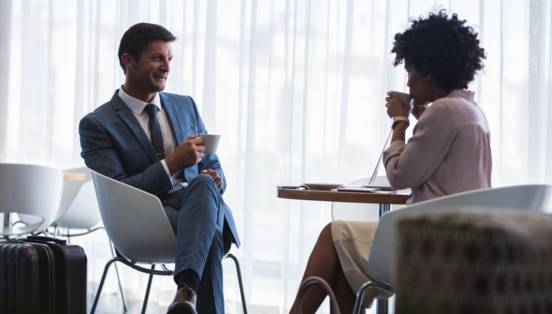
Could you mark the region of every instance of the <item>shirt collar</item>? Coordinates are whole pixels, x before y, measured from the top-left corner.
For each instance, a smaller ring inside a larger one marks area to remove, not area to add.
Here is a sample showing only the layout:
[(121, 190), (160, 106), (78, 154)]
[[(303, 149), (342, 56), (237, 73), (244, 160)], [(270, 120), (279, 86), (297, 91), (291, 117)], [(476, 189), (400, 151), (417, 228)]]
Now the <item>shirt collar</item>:
[(456, 89), (458, 90), (453, 90), (447, 97), (451, 98), (454, 97), (461, 97), (473, 102), (474, 100), (474, 98), (475, 92), (473, 92), (468, 90)]
[(123, 90), (122, 86), (120, 87), (118, 95), (129, 108), (137, 115), (142, 115), (144, 112), (145, 106), (150, 103), (155, 105), (156, 106), (161, 110), (161, 103), (159, 93), (156, 93), (154, 97), (151, 102), (147, 103), (137, 99), (129, 95)]

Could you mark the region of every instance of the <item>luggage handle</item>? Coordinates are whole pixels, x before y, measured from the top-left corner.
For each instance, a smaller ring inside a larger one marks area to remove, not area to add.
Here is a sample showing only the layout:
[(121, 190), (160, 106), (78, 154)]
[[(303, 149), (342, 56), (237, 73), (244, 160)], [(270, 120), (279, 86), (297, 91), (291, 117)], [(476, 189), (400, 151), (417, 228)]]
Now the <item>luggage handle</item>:
[(41, 236), (28, 236), (26, 240), (31, 242), (35, 242), (42, 243), (53, 242), (62, 245), (66, 245), (67, 241), (66, 240), (49, 237)]

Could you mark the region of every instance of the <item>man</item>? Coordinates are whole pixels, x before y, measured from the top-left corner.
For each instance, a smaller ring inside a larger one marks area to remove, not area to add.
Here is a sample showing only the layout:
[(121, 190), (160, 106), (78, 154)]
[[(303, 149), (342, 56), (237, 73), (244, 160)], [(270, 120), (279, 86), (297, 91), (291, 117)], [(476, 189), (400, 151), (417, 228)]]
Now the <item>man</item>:
[(81, 155), (89, 168), (115, 179), (158, 196), (175, 231), (177, 239), (174, 279), (178, 286), (175, 298), (167, 313), (196, 313), (196, 297), (198, 313), (224, 313), (224, 301), (222, 289), (222, 258), (232, 242), (239, 246), (239, 240), (231, 211), (224, 202), (221, 195), (226, 187), (225, 177), (216, 154), (207, 154), (198, 133), (207, 133), (192, 97), (166, 93), (162, 93), (169, 73), (172, 56), (171, 43), (176, 39), (166, 28), (154, 24), (140, 23), (131, 27), (122, 37), (118, 53), (120, 64), (125, 74), (125, 82), (110, 100), (82, 119), (79, 128), (82, 151)]

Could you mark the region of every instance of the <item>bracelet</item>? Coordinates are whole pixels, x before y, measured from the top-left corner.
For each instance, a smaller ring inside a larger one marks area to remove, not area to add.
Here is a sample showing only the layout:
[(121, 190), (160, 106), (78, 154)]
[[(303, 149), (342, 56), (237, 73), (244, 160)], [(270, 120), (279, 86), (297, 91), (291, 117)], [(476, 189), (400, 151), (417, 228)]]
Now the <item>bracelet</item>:
[(408, 117), (402, 116), (396, 116), (391, 118), (391, 128), (394, 129), (394, 128), (397, 124), (397, 123), (402, 121), (406, 122), (409, 127), (409, 121)]

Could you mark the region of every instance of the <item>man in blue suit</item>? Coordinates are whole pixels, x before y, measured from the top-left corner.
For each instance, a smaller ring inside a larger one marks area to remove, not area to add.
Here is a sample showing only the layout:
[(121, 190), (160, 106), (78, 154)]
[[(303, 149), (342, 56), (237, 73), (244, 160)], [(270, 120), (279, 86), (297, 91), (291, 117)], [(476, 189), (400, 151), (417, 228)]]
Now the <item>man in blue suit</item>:
[(83, 157), (87, 166), (100, 173), (158, 196), (175, 231), (177, 239), (174, 279), (178, 286), (175, 298), (167, 313), (196, 313), (196, 299), (198, 313), (224, 313), (224, 301), (222, 287), (222, 259), (232, 242), (239, 246), (239, 240), (231, 211), (223, 201), (222, 195), (227, 185), (217, 154), (206, 154), (202, 139), (198, 135), (206, 130), (192, 97), (162, 92), (169, 73), (172, 56), (171, 43), (176, 39), (166, 28), (154, 24), (140, 23), (131, 27), (121, 38), (118, 55), (120, 64), (125, 74), (125, 83), (116, 91), (111, 100), (101, 106), (81, 120), (79, 130)]

